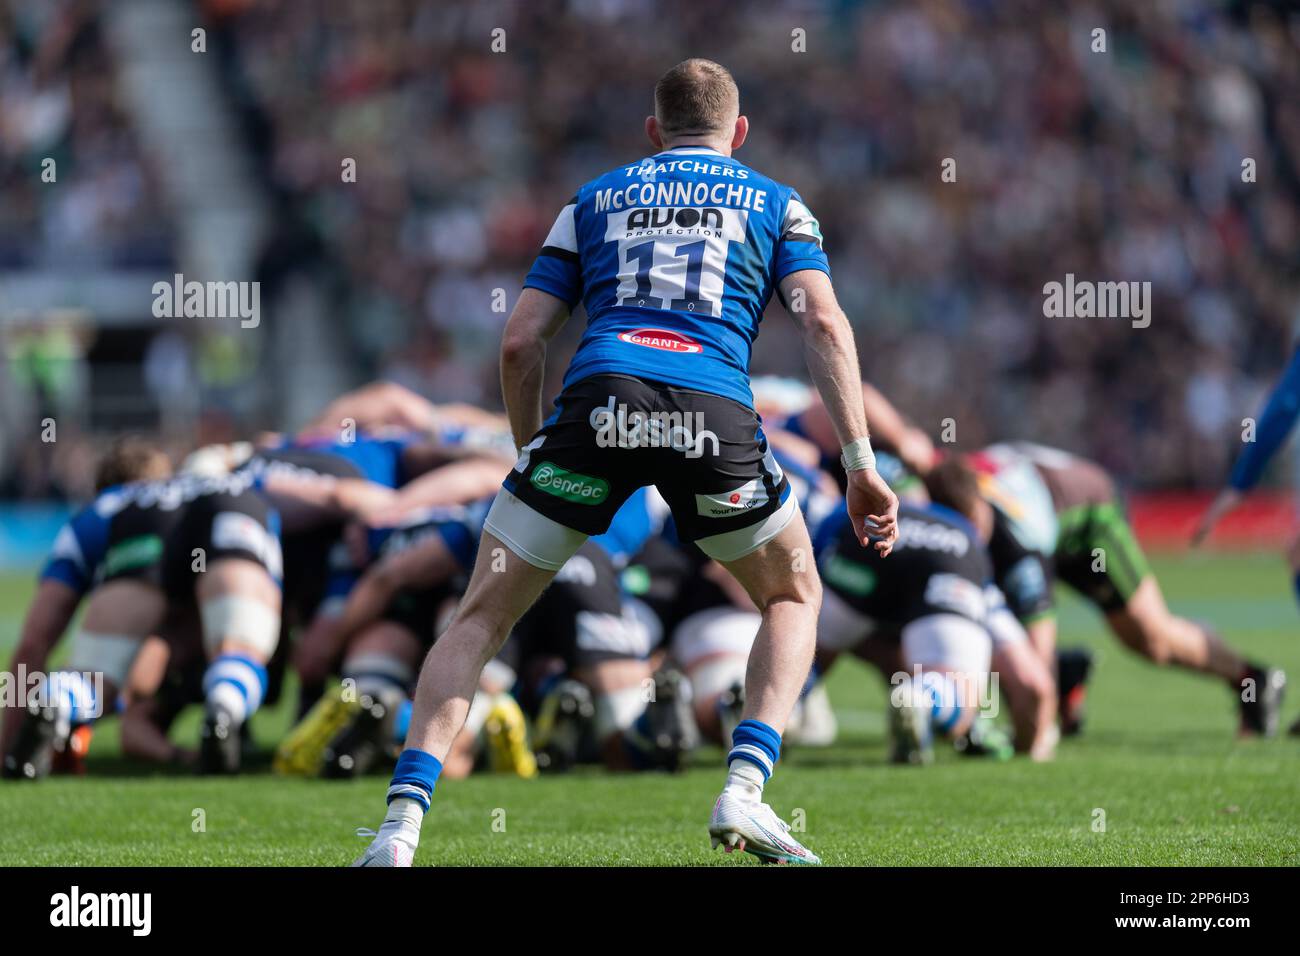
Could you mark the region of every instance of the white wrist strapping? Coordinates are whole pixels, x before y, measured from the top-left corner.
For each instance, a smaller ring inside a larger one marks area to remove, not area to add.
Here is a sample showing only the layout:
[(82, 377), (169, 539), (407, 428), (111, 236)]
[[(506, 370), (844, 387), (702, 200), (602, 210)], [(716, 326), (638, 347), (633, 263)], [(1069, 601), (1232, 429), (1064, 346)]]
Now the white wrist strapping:
[(875, 468), (875, 456), (871, 447), (869, 437), (864, 437), (851, 442), (843, 447), (841, 457), (841, 462), (846, 471), (857, 471)]

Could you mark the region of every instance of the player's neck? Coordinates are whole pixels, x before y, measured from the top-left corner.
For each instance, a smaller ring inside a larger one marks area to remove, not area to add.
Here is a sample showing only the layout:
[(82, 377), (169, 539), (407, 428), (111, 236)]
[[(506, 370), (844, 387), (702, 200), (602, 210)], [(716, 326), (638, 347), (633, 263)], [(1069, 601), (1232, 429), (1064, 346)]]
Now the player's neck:
[(730, 144), (721, 142), (717, 140), (700, 137), (683, 137), (678, 139), (664, 141), (663, 151), (668, 152), (676, 149), (695, 148), (705, 148), (726, 156), (731, 156)]

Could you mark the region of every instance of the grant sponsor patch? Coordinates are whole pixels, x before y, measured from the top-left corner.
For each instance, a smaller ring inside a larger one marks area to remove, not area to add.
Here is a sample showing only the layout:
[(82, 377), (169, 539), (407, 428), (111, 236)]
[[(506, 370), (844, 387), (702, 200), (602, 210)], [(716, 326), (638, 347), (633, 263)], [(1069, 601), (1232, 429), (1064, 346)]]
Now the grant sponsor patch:
[(702, 352), (702, 345), (684, 334), (670, 330), (646, 328), (627, 331), (619, 334), (617, 338), (627, 343), (654, 349), (682, 354), (693, 354)]

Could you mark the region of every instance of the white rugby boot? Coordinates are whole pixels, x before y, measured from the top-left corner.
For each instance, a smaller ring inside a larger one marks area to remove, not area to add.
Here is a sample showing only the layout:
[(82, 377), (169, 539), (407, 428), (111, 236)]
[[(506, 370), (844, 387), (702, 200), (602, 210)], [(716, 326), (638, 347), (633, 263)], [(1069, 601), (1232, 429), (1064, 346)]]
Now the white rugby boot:
[(738, 779), (734, 770), (729, 776), (727, 786), (715, 803), (709, 823), (709, 831), (712, 849), (722, 845), (727, 853), (739, 850), (753, 854), (767, 863), (820, 864), (820, 859), (791, 835), (790, 828), (761, 798), (761, 787)]
[(355, 867), (411, 867), (418, 842), (423, 811), (412, 799), (395, 800), (378, 832), (359, 827), (356, 835), (373, 837), (371, 844), (351, 865)]

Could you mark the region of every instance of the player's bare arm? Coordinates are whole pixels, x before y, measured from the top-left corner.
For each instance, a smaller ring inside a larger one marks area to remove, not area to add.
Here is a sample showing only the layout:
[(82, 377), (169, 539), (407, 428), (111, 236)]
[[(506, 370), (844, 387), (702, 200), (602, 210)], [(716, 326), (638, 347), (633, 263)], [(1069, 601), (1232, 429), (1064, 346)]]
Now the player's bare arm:
[[(782, 295), (803, 337), (806, 362), (842, 447), (847, 449), (870, 438), (862, 397), (861, 379), (852, 328), (836, 300), (829, 276), (818, 270), (803, 270), (792, 273), (781, 282)], [(850, 513), (864, 547), (873, 544), (882, 555), (889, 555), (897, 536), (897, 498), (872, 465), (852, 469), (846, 465), (849, 482), (846, 496)]]
[(509, 472), (511, 464), (494, 455), (477, 455), (430, 471), (399, 489), (387, 505), (369, 516), (369, 523), (375, 526), (394, 525), (404, 516), (417, 509), (461, 504), (481, 498), (494, 492)]
[(516, 446), (522, 448), (540, 428), (542, 423), (542, 392), (547, 344), (561, 328), (569, 315), (569, 308), (562, 300), (533, 288), (524, 288), (504, 330), (500, 361), (503, 398)]

